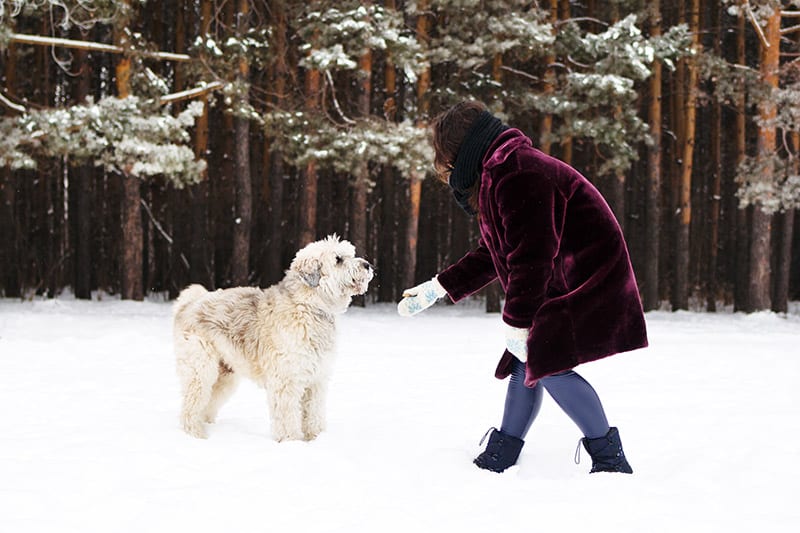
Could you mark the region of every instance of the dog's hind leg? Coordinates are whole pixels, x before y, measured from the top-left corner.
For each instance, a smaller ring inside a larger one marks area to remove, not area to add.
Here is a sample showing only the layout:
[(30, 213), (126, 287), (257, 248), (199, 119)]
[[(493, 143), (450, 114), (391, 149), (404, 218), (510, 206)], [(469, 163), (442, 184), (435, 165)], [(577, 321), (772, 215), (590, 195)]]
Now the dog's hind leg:
[(278, 442), (286, 440), (300, 440), (304, 438), (302, 427), (302, 403), (303, 388), (295, 383), (286, 383), (271, 383), (266, 387), (270, 411), (273, 437)]
[(183, 390), (183, 403), (180, 416), (183, 429), (187, 433), (198, 438), (207, 438), (204, 422), (204, 417), (211, 398), (213, 386), (217, 380), (219, 372), (218, 360), (210, 355), (206, 348), (197, 336), (190, 336), (177, 345), (177, 367)]
[(302, 405), (303, 409), (303, 430), (305, 440), (312, 440), (318, 436), (325, 428), (325, 402), (327, 390), (325, 383), (319, 382), (312, 385), (305, 389)]
[(220, 407), (225, 403), (235, 390), (238, 383), (238, 379), (235, 373), (226, 365), (220, 362), (219, 365), (219, 373), (217, 379), (212, 388), (210, 399), (205, 411), (204, 421), (208, 423), (214, 423)]

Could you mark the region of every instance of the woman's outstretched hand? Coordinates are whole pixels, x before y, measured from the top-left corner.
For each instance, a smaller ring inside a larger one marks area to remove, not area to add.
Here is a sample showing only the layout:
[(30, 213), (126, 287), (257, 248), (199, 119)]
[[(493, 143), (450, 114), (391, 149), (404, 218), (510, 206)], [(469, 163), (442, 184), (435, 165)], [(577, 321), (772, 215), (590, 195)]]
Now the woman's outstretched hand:
[(446, 291), (438, 281), (436, 277), (419, 285), (405, 290), (403, 293), (403, 298), (398, 304), (398, 313), (402, 316), (412, 316), (431, 306), (439, 299), (446, 295)]

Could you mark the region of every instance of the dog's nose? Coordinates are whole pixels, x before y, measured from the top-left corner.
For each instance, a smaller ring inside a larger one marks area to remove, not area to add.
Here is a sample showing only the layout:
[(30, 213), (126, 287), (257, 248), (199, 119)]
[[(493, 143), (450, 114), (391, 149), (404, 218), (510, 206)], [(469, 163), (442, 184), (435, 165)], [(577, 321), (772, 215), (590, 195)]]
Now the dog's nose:
[(366, 260), (362, 260), (362, 265), (365, 269), (370, 270), (374, 270), (374, 266), (372, 265), (367, 261)]

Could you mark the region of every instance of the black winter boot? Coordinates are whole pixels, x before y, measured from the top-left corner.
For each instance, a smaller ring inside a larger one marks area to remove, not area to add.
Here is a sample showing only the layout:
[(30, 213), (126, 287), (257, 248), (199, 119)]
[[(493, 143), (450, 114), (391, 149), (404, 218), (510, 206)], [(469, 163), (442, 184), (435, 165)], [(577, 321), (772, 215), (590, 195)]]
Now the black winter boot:
[(491, 428), (492, 433), (489, 437), (489, 440), (485, 451), (475, 458), (473, 462), (480, 468), (499, 473), (503, 471), (516, 463), (525, 441), (505, 433), (495, 428)]
[(590, 473), (603, 472), (617, 472), (630, 474), (634, 472), (626, 459), (623, 451), (618, 429), (612, 426), (604, 437), (590, 439), (584, 438), (580, 441), (591, 456), (593, 464)]

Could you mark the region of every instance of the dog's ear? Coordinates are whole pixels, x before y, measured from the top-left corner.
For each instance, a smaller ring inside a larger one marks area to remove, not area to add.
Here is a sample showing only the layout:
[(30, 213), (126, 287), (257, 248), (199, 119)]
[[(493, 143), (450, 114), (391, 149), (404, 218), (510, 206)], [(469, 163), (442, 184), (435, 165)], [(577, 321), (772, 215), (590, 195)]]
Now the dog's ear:
[(314, 288), (318, 286), (321, 278), (321, 275), (319, 270), (313, 272), (307, 273), (301, 273), (302, 278), (310, 287)]
[(303, 280), (308, 286), (313, 288), (318, 286), (321, 278), (321, 264), (316, 258), (304, 258), (296, 261), (292, 266), (300, 275)]

